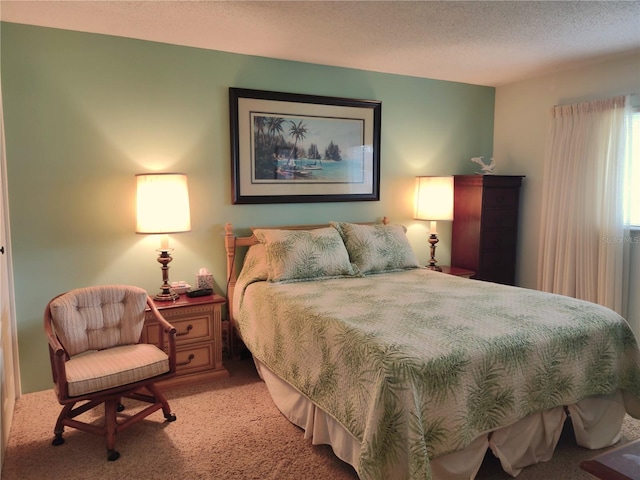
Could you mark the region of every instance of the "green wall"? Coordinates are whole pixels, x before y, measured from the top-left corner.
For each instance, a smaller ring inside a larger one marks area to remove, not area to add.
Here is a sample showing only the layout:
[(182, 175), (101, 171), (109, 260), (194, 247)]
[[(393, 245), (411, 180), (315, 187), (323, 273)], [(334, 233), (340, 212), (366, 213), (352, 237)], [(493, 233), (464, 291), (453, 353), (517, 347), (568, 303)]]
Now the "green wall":
[[(200, 266), (212, 270), (219, 294), (225, 291), (224, 223), (232, 222), (242, 234), (252, 225), (320, 223), (332, 220), (371, 221), (386, 215), (408, 226), (410, 238), (421, 262), (427, 262), (426, 226), (411, 219), (413, 176), (473, 173), (472, 156), (492, 154), (495, 92), (493, 88), (248, 56), (107, 36), (7, 23), (0, 24), (1, 61), (14, 274), (22, 386), (24, 393), (51, 388), (47, 348), (42, 328), (42, 313), (49, 299), (71, 288), (106, 283), (136, 284), (155, 294), (162, 280), (156, 257), (157, 239), (135, 234), (135, 173), (175, 170), (189, 175), (193, 231), (172, 236), (173, 256), (171, 279), (193, 282)], [(380, 100), (382, 104), (381, 166), (381, 201), (371, 202), (264, 205), (231, 205), (228, 87)], [(437, 258), (442, 265), (448, 263), (450, 226), (442, 225)]]

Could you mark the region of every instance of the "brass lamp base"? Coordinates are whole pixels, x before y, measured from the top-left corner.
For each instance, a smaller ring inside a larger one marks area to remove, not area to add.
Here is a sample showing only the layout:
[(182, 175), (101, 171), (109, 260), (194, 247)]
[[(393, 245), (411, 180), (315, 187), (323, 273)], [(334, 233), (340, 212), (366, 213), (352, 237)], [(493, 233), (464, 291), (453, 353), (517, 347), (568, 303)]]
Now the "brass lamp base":
[(157, 301), (172, 301), (176, 300), (179, 296), (176, 292), (171, 292), (170, 288), (168, 272), (169, 269), (168, 264), (172, 261), (172, 257), (169, 253), (169, 249), (164, 250), (157, 250), (161, 253), (157, 260), (163, 266), (161, 267), (162, 273), (163, 283), (161, 286), (161, 292), (157, 294), (152, 298)]
[(162, 292), (157, 294), (152, 298), (156, 301), (173, 301), (179, 298), (179, 297), (178, 293), (172, 292), (166, 293)]
[(438, 266), (435, 257), (436, 244), (440, 241), (435, 233), (431, 233), (428, 240), (431, 246), (430, 247), (431, 257), (429, 263), (426, 267), (432, 270), (442, 272), (442, 267)]

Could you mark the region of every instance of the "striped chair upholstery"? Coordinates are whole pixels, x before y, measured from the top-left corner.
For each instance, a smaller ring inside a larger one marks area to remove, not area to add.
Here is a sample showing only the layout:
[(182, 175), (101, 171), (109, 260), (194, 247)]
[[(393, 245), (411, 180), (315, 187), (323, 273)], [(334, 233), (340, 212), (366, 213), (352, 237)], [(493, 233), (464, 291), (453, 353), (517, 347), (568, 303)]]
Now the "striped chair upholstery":
[(140, 381), (169, 371), (169, 365), (168, 356), (154, 345), (144, 344), (120, 346), (73, 357), (67, 362), (66, 367), (68, 386), (68, 392), (70, 396), (78, 396)]
[(107, 285), (73, 290), (53, 300), (50, 305), (52, 318), (55, 330), (67, 353), (71, 356), (91, 350), (99, 350), (111, 347), (138, 343), (144, 322), (144, 312), (148, 295), (145, 290), (133, 286)]
[(143, 326), (147, 295), (146, 291), (137, 287), (112, 285), (101, 287), (89, 287), (71, 291), (52, 301), (50, 305), (53, 325), (58, 336), (66, 351), (71, 357), (66, 364), (66, 372), (69, 396), (77, 396), (135, 382), (170, 371), (168, 356), (154, 345), (138, 344)]

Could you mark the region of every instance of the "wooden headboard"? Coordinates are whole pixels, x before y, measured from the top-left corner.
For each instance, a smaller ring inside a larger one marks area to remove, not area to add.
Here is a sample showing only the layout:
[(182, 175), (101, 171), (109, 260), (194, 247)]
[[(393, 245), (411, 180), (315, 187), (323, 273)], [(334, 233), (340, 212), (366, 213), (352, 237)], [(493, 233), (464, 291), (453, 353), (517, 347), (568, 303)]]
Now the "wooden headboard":
[[(246, 248), (259, 243), (253, 232), (250, 236), (238, 237), (233, 233), (233, 227), (231, 223), (226, 223), (225, 228), (225, 247), (227, 258), (227, 303), (229, 322), (229, 332), (230, 348), (232, 357), (237, 357), (239, 345), (233, 308), (233, 301), (238, 272), (237, 264), (236, 260), (238, 248)], [(329, 227), (329, 224), (317, 224), (315, 225), (299, 225), (279, 226), (257, 227), (250, 227), (251, 231), (262, 228), (288, 230), (310, 230)], [(389, 223), (388, 217), (384, 216), (380, 222), (352, 222), (364, 225), (371, 225), (381, 223), (385, 225)]]

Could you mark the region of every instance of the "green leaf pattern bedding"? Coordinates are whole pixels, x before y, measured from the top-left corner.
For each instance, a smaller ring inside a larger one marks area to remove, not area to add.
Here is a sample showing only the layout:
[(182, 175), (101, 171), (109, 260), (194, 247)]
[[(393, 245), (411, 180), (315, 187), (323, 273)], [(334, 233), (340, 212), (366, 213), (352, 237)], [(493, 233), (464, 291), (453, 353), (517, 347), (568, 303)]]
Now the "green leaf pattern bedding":
[[(328, 279), (296, 283), (270, 283), (249, 263), (238, 278), (236, 319), (243, 340), (254, 356), (340, 422), (363, 444), (357, 469), (361, 480), (404, 479), (431, 479), (429, 459), (465, 448), (478, 435), (509, 425), (526, 415), (556, 406), (573, 404), (586, 396), (612, 393), (619, 389), (640, 402), (640, 353), (634, 336), (625, 320), (606, 308), (567, 297), (450, 276), (425, 269), (415, 269), (356, 278)], [(638, 418), (640, 411), (629, 411)]]

